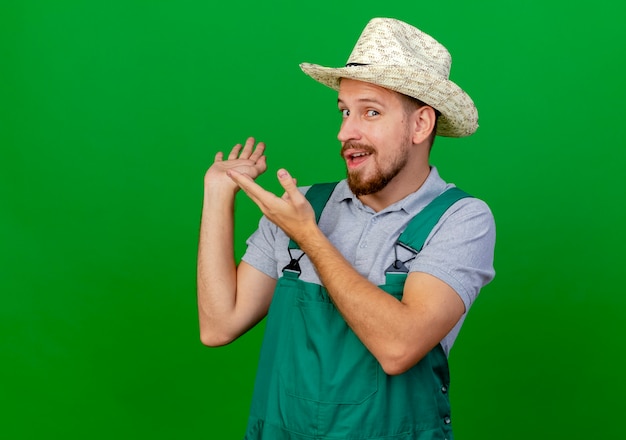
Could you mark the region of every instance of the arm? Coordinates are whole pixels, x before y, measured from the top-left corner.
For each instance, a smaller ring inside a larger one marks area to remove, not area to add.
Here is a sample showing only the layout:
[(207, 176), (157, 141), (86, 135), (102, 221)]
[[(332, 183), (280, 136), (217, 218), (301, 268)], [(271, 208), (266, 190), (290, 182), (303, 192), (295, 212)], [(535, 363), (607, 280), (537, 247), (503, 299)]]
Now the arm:
[(323, 283), (336, 306), (348, 324), (388, 374), (400, 374), (413, 366), (435, 346), (453, 328), (465, 311), (463, 302), (453, 289), (441, 280), (424, 273), (413, 273), (408, 276), (401, 301), (386, 293), (357, 272), (324, 235), (319, 229), (315, 221), (313, 210), (306, 200), (297, 190), (292, 178), (282, 169), (279, 173), (279, 179), (286, 192), (281, 199), (261, 188), (246, 176), (234, 172), (228, 173), (259, 206), (266, 216), (284, 230), (286, 234), (296, 241), (315, 266)]
[(201, 342), (209, 346), (217, 346), (227, 344), (248, 330), (266, 315), (272, 296), (275, 280), (243, 262), (237, 267), (235, 263), (233, 245), (234, 198), (238, 188), (227, 175), (227, 170), (235, 169), (253, 179), (265, 171), (266, 167), (263, 143), (259, 143), (254, 150), (254, 139), (249, 138), (244, 147), (239, 144), (234, 147), (225, 161), (221, 152), (217, 154), (214, 163), (206, 173), (204, 181), (204, 195), (197, 265), (197, 295)]
[(444, 282), (429, 274), (416, 272), (408, 275), (401, 301), (388, 294), (361, 275), (351, 266), (318, 229), (312, 229), (296, 239), (296, 240), (315, 266), (322, 281), (337, 308), (351, 328), (368, 349), (377, 359), (387, 374), (400, 374), (409, 369), (423, 358), (432, 348), (436, 346), (461, 318), (465, 309), (463, 302), (457, 293)]

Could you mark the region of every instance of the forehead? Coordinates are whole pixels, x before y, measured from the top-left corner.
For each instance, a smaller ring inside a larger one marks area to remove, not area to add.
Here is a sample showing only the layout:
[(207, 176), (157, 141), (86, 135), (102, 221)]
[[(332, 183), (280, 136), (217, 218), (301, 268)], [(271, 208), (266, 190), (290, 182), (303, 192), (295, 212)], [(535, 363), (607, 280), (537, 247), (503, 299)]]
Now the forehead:
[(364, 101), (372, 101), (387, 105), (401, 104), (399, 93), (383, 87), (370, 83), (351, 79), (343, 78), (341, 80), (339, 88), (338, 101), (346, 103), (354, 103)]

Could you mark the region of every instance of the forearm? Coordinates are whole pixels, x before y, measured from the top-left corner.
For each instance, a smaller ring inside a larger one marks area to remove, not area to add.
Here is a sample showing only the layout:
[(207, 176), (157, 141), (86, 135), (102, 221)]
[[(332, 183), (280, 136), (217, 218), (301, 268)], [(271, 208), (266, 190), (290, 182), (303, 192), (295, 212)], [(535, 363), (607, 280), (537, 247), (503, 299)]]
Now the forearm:
[(351, 328), (368, 349), (378, 360), (386, 371), (394, 372), (407, 355), (406, 345), (412, 344), (415, 338), (414, 320), (408, 306), (382, 290), (356, 271), (352, 266), (318, 229), (317, 233), (309, 233), (300, 238), (299, 244), (318, 271), (322, 284), (326, 287), (333, 302)]
[(201, 339), (208, 345), (220, 345), (220, 340), (226, 343), (228, 338), (221, 336), (229, 316), (234, 311), (236, 299), (237, 272), (235, 263), (233, 246), (234, 192), (215, 187), (207, 184), (205, 190), (199, 241), (197, 268), (197, 297)]
[(223, 345), (232, 341), (258, 322), (267, 312), (272, 295), (275, 280), (250, 266), (243, 264), (236, 266), (233, 248), (234, 210), (235, 196), (239, 186), (228, 176), (231, 171), (244, 175), (253, 180), (266, 170), (265, 144), (260, 142), (255, 146), (255, 139), (251, 137), (246, 140), (245, 145), (237, 144), (231, 150), (226, 160), (223, 153), (217, 152), (213, 165), (206, 172), (204, 182), (204, 194), (197, 267), (197, 287), (198, 305), (201, 339), (207, 346)]

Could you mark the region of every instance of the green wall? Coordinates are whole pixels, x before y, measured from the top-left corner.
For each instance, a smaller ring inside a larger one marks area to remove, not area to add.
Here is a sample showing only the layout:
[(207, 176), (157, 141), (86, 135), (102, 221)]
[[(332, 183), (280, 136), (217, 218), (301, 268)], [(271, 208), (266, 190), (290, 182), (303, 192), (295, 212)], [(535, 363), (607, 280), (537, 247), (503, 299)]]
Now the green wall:
[[(479, 297), (451, 354), (454, 423), (458, 439), (582, 439), (622, 437), (626, 366), (623, 274), (626, 248), (625, 169), (626, 35), (624, 2), (601, 0), (578, 7), (565, 0), (548, 1), (348, 2), (213, 2), (194, 0), (10, 1), (0, 4), (0, 437), (8, 439), (54, 438), (73, 439), (238, 439), (244, 429), (262, 331), (259, 327), (224, 349), (208, 349), (199, 343), (195, 304), (195, 258), (204, 173), (216, 152), (254, 135), (268, 143), (269, 172), (259, 180), (276, 192), (275, 169), (285, 166), (304, 184), (343, 177), (336, 134), (340, 121), (335, 94), (299, 72), (300, 61), (342, 66), (366, 21), (373, 16), (391, 16), (413, 23), (442, 41), (453, 54), (452, 78), (470, 93), (479, 108), (481, 128), (471, 139), (438, 139), (432, 158), (444, 177), (489, 202), (498, 221), (497, 278)], [(241, 196), (237, 228), (237, 254), (258, 220), (259, 210)]]

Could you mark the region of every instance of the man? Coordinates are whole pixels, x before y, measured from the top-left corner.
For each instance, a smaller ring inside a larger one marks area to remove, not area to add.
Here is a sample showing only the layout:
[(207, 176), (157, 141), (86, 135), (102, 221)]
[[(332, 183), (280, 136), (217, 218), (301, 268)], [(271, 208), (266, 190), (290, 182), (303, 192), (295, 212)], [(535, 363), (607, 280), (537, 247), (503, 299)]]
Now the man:
[[(246, 439), (452, 439), (448, 389), (449, 383), (447, 356), (469, 308), (482, 286), (493, 278), (494, 222), (487, 205), (444, 182), (428, 161), (435, 134), (456, 137), (471, 135), (477, 128), (477, 112), (469, 96), (449, 80), (450, 56), (444, 47), (420, 30), (395, 19), (373, 19), (366, 25), (345, 67), (335, 69), (309, 64), (300, 65), (305, 73), (338, 91), (338, 106), (344, 118), (338, 135), (348, 178), (336, 184), (299, 188), (286, 170), (278, 170), (278, 179), (285, 192), (281, 199), (261, 188), (253, 180), (266, 170), (264, 144), (251, 139), (234, 147), (226, 158), (220, 152), (205, 175), (205, 193), (198, 259), (198, 298), (201, 340), (209, 347), (230, 343), (268, 315)], [(233, 197), (241, 187), (265, 213), (238, 267), (233, 258)]]

